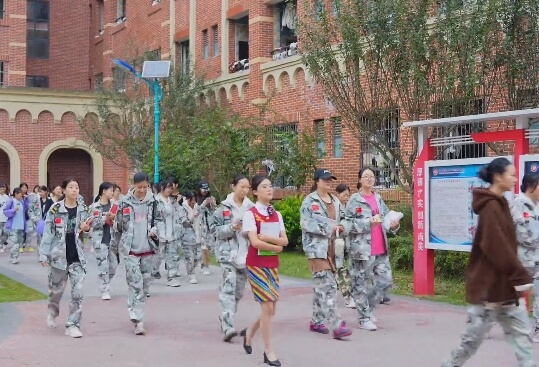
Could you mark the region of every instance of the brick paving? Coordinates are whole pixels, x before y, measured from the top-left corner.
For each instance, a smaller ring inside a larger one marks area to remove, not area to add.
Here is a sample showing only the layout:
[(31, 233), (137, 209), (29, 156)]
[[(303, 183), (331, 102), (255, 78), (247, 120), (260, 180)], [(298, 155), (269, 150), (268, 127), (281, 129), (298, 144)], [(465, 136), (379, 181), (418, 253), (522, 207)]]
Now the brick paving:
[[(126, 290), (124, 273), (120, 266), (118, 277), (113, 281), (112, 301), (101, 301), (97, 290), (95, 261), (91, 258), (86, 285), (82, 329), (85, 336), (81, 339), (72, 339), (64, 335), (62, 326), (53, 331), (46, 328), (46, 301), (25, 302), (0, 305), (0, 367), (38, 366), (43, 367), (115, 367), (156, 366), (237, 367), (262, 366), (262, 342), (259, 335), (253, 344), (253, 355), (244, 355), (239, 337), (232, 343), (222, 343), (218, 325), (217, 289), (220, 273), (216, 267), (210, 277), (199, 277), (199, 285), (188, 285), (184, 276), (181, 288), (166, 288), (164, 279), (156, 281), (152, 288), (152, 297), (148, 300), (146, 326), (149, 334), (142, 337), (135, 336), (127, 315), (125, 294)], [(444, 305), (402, 297), (394, 297), (390, 306), (379, 306), (377, 313), (379, 329), (376, 333), (359, 330), (355, 317), (355, 311), (342, 307), (341, 311), (355, 332), (348, 341), (336, 341), (327, 336), (310, 333), (307, 329), (311, 307), (311, 290), (307, 281), (284, 278), (282, 295), (274, 325), (274, 344), (283, 366), (360, 365), (364, 367), (408, 367), (439, 366), (442, 360), (456, 344), (465, 325), (466, 317), (463, 308)], [(499, 328), (494, 328), (493, 339), (486, 341), (478, 353), (466, 366), (472, 367), (500, 366), (509, 367), (518, 365)], [(0, 255), (0, 272), (15, 278), (43, 291), (46, 280), (46, 270), (39, 267), (33, 254), (23, 254), (19, 266), (9, 265), (6, 254)], [(240, 305), (237, 321), (237, 328), (245, 327), (258, 315), (259, 307), (252, 299), (250, 291), (246, 288), (246, 296)], [(67, 294), (62, 305), (59, 323), (65, 320), (67, 305)]]

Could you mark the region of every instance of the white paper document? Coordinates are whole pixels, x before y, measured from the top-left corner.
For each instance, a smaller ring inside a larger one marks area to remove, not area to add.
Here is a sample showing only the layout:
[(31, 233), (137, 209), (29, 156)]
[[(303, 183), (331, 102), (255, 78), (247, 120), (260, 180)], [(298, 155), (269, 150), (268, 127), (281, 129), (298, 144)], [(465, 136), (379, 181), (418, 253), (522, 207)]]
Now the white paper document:
[[(260, 228), (260, 234), (261, 234), (277, 238), (281, 237), (280, 236), (280, 223), (278, 222), (262, 222)], [(275, 253), (271, 251), (258, 249), (258, 255), (261, 256), (271, 256), (275, 255)]]
[(384, 216), (383, 220), (383, 224), (384, 228), (390, 228), (391, 226), (391, 222), (396, 220), (399, 221), (404, 217), (403, 213), (391, 210)]

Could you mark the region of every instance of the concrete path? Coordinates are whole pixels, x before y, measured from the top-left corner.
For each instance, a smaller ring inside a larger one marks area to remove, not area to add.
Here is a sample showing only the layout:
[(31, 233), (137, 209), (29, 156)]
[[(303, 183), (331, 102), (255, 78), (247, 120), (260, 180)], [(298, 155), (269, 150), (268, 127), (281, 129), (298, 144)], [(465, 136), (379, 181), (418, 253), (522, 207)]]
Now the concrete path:
[[(156, 281), (151, 290), (152, 297), (147, 301), (146, 322), (148, 334), (142, 337), (135, 336), (127, 314), (125, 274), (121, 265), (112, 287), (113, 299), (107, 302), (100, 300), (97, 286), (95, 262), (91, 253), (85, 290), (84, 313), (82, 325), (83, 339), (72, 339), (66, 336), (62, 327), (52, 331), (46, 328), (46, 301), (6, 304), (0, 305), (0, 367), (34, 366), (47, 367), (134, 367), (138, 366), (153, 367), (183, 366), (190, 367), (232, 367), (263, 366), (262, 356), (263, 348), (260, 334), (255, 341), (252, 355), (244, 354), (239, 337), (232, 343), (222, 343), (218, 321), (217, 290), (220, 276), (218, 268), (212, 269), (212, 276), (199, 276), (199, 285), (189, 285), (183, 275), (181, 288), (165, 287), (165, 280)], [(310, 333), (308, 327), (311, 311), (311, 290), (309, 281), (283, 278), (281, 299), (274, 324), (274, 344), (283, 366), (305, 366), (420, 367), (440, 366), (441, 362), (456, 345), (460, 334), (464, 329), (466, 320), (465, 309), (401, 297), (393, 297), (391, 305), (378, 307), (377, 312), (379, 331), (369, 332), (358, 329), (355, 311), (341, 307), (341, 312), (355, 332), (348, 341), (336, 341), (327, 336)], [(46, 291), (47, 270), (38, 265), (35, 253), (26, 253), (21, 256), (21, 263), (15, 266), (8, 264), (7, 254), (0, 254), (0, 272), (39, 290)], [(486, 341), (478, 353), (466, 366), (473, 367), (517, 367), (517, 362), (498, 327), (492, 331), (493, 339)], [(253, 301), (251, 291), (247, 288), (236, 319), (238, 329), (246, 326), (256, 318), (260, 307)], [(59, 323), (66, 318), (68, 291), (64, 298)]]

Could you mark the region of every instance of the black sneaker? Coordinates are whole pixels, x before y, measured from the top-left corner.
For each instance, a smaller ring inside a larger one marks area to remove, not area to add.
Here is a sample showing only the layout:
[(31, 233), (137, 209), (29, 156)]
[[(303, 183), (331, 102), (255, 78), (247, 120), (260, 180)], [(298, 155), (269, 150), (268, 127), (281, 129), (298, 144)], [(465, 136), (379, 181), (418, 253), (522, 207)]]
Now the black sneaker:
[(159, 272), (155, 272), (157, 273), (152, 274), (152, 277), (155, 279), (161, 279), (161, 274)]
[(386, 296), (380, 301), (380, 304), (389, 304), (390, 300), (390, 298)]

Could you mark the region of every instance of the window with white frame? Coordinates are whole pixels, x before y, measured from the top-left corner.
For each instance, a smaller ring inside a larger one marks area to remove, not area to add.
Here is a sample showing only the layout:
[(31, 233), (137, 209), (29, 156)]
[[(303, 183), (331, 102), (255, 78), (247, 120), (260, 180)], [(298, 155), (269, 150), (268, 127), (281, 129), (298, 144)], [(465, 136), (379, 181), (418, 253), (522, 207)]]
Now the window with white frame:
[(208, 31), (207, 29), (202, 31), (202, 35), (203, 53), (203, 58), (204, 60), (208, 59), (209, 55), (209, 46)]
[(176, 55), (177, 61), (177, 65), (179, 65), (181, 69), (181, 72), (186, 75), (190, 72), (190, 57), (189, 40), (188, 40), (176, 43), (177, 51)]
[[(442, 118), (471, 115), (484, 113), (484, 98), (478, 98), (472, 99), (457, 100), (452, 102), (448, 101), (441, 101), (433, 105), (433, 118)], [(448, 145), (437, 147), (436, 154), (436, 159), (454, 159), (479, 158), (487, 156), (487, 147), (485, 143), (475, 143), (473, 144), (460, 144)], [(440, 127), (433, 130), (433, 136), (440, 138), (444, 138), (464, 136), (474, 133), (486, 131), (486, 126), (484, 122), (480, 122)]]
[(98, 35), (102, 35), (104, 33), (105, 19), (105, 15), (104, 0), (97, 0), (97, 21)]
[(391, 109), (384, 112), (374, 114), (362, 118), (362, 125), (369, 134), (363, 134), (360, 139), (361, 157), (360, 167), (373, 167), (376, 178), (376, 187), (391, 189), (398, 187), (398, 175), (400, 170), (398, 160), (390, 153), (400, 151), (400, 137), (399, 130), (400, 126), (399, 109)]
[(213, 52), (213, 56), (218, 56), (219, 54), (219, 42), (218, 25), (214, 25), (212, 28), (212, 38)]
[(320, 158), (324, 157), (326, 152), (325, 149), (325, 121), (324, 119), (314, 120), (314, 125), (316, 137), (316, 154), (318, 158)]
[(343, 157), (343, 153), (342, 130), (342, 122), (340, 117), (336, 117), (331, 119), (333, 127), (333, 153), (334, 158), (341, 158)]
[(127, 20), (126, 17), (126, 1), (128, 0), (117, 0), (117, 16), (116, 23), (119, 24), (124, 22)]

